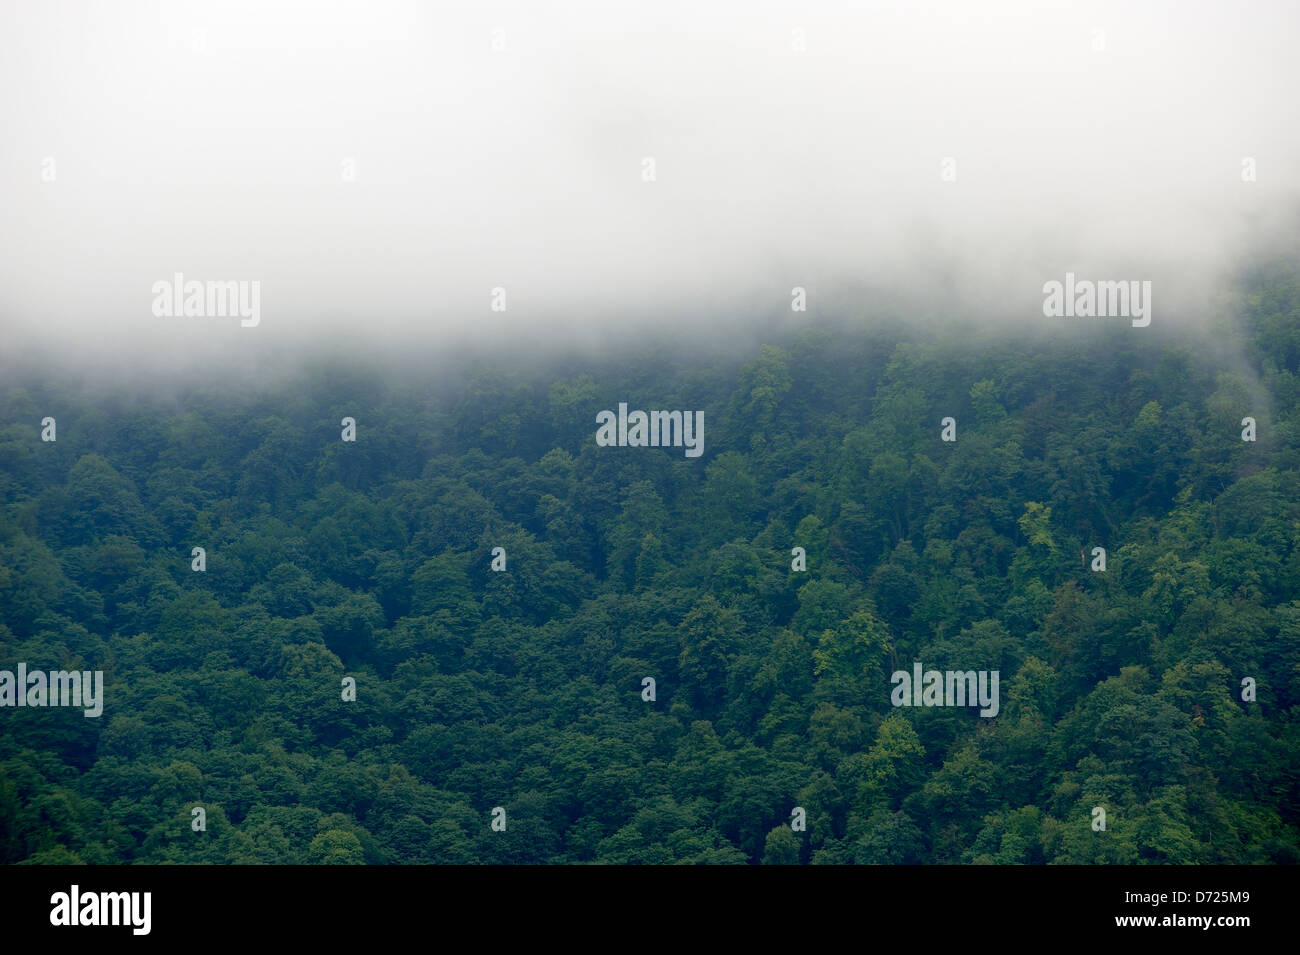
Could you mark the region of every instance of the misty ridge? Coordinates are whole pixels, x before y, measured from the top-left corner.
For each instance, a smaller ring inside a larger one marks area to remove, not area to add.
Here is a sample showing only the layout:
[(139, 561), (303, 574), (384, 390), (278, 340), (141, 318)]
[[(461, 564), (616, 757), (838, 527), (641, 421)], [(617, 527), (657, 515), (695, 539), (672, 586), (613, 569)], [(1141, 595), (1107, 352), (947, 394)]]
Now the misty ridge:
[[(1245, 375), (1178, 329), (1081, 322), (1035, 338), (975, 327), (882, 320), (762, 332), (764, 344), (638, 337), (595, 353), (460, 352), (459, 366), (326, 355), (240, 380), (233, 366), (142, 387), (53, 367), (6, 379), (0, 406), (0, 670), (16, 674), (0, 745), (0, 859), (12, 863), (1028, 863), (1285, 863), (1300, 860), (1295, 791), (1300, 620), (1297, 270), (1294, 261), (1246, 270), (1224, 305)], [(17, 684), (72, 669), (104, 673), (98, 719)], [(695, 460), (661, 440), (674, 408), (702, 415), (707, 442)], [(659, 411), (660, 448), (630, 441), (638, 410)], [(627, 425), (628, 442), (599, 441), (601, 409)], [(71, 808), (51, 818), (37, 810), (54, 799)]]

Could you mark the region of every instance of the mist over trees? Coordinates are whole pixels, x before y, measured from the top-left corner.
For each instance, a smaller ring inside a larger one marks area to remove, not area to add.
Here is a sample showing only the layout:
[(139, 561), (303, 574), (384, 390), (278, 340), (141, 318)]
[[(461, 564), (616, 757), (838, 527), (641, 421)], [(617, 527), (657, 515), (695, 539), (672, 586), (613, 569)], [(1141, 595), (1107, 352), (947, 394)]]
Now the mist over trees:
[[(334, 363), (290, 372), (253, 395), (207, 381), (165, 396), (143, 394), (134, 382), (91, 389), (53, 369), (4, 382), (0, 405), (0, 666), (104, 671), (104, 716), (90, 720), (71, 707), (0, 710), (0, 860), (9, 863), (1274, 863), (1300, 860), (1300, 293), (1293, 268), (1247, 275), (1231, 304), (1240, 320), (1231, 347), (1098, 323), (1033, 340), (870, 325), (799, 330), (691, 359), (633, 340), (616, 355), (530, 362), (514, 358), (461, 369), (454, 387), (407, 372), (391, 376)], [(708, 430), (700, 459), (671, 448), (598, 447), (595, 415), (624, 401), (635, 407), (702, 410)], [(893, 707), (890, 672), (937, 668), (1001, 672), (1001, 711), (989, 720), (964, 707)], [(57, 419), (57, 441), (40, 440), (43, 417)], [(354, 418), (356, 441), (341, 441), (342, 418)], [(1256, 441), (1242, 441), (1243, 418), (1257, 420)]]

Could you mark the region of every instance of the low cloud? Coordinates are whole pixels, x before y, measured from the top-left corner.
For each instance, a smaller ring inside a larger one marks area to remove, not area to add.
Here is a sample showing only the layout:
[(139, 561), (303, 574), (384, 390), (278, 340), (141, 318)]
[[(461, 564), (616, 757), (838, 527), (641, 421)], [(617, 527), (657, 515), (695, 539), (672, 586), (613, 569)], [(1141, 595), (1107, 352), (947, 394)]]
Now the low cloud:
[[(1228, 272), (1277, 236), (1293, 235), (1300, 153), (1294, 104), (1300, 69), (1291, 51), (1300, 15), (1294, 3), (1042, 4), (1002, 3), (633, 3), (506, 3), (460, 12), (416, 2), (6, 5), (0, 13), (0, 209), (0, 344), (6, 352), (173, 368), (247, 359), (269, 350), (394, 349), (555, 339), (595, 347), (644, 328), (707, 330), (781, 319), (814, 323), (892, 303), (924, 322), (978, 314), (1011, 326), (1044, 323), (1042, 284), (1070, 273), (1093, 280), (1151, 280), (1154, 324), (1196, 324)], [(260, 282), (262, 319), (253, 328), (232, 317), (154, 315), (152, 286), (179, 273), (200, 282)], [(808, 313), (790, 314), (791, 289), (806, 289)]]

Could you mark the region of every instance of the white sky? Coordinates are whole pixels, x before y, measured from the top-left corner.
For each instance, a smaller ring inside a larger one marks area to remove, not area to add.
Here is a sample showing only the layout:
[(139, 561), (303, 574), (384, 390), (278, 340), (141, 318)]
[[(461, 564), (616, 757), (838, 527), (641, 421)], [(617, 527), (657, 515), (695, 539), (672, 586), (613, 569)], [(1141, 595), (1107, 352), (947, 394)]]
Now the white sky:
[[(1169, 303), (1201, 301), (1215, 272), (1294, 209), (1299, 169), (1300, 5), (1292, 2), (938, 3), (758, 2), (518, 3), (321, 2), (119, 3), (7, 0), (0, 7), (0, 347), (11, 356), (33, 346), (156, 362), (193, 359), (220, 343), (241, 351), (266, 343), (335, 338), (434, 343), (473, 333), (606, 328), (788, 310), (790, 287), (807, 286), (811, 312), (853, 302), (856, 287), (940, 294), (931, 309), (987, 308), (1013, 322), (1041, 322), (1041, 283), (1072, 269), (1085, 278), (1157, 278), (1154, 322), (1174, 321)], [(190, 280), (260, 279), (262, 325), (244, 330), (236, 319), (154, 317), (151, 284), (180, 271)], [(491, 287), (507, 288), (509, 312), (489, 311)], [(957, 182), (940, 180), (942, 158), (956, 158)], [(1254, 156), (1258, 181), (1241, 182), (1241, 161)], [(655, 157), (657, 182), (642, 182), (642, 158)], [(41, 181), (44, 159), (53, 157), (57, 179)], [(340, 175), (346, 158), (355, 159), (356, 181)], [(795, 29), (806, 37), (806, 52), (792, 50)], [(494, 30), (503, 30), (506, 50), (493, 52)]]

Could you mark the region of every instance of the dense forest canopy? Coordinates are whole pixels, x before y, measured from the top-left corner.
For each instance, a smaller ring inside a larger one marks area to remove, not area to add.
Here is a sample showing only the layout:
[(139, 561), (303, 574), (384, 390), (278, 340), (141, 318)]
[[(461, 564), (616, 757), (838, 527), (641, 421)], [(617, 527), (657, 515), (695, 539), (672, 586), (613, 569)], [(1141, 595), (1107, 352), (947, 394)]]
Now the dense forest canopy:
[[(0, 389), (0, 669), (102, 670), (103, 716), (57, 707), (0, 708), (0, 857), (6, 862), (346, 863), (657, 862), (780, 863), (1263, 863), (1300, 861), (1300, 303), (1295, 271), (1259, 270), (1231, 300), (1232, 340), (1171, 335), (1118, 323), (1057, 322), (1041, 337), (867, 324), (801, 330), (692, 359), (633, 342), (619, 358), (481, 362), (447, 381), (358, 370), (345, 361), (289, 372), (253, 395), (208, 382), (163, 396), (126, 381), (106, 391), (54, 369), (10, 378)], [(690, 459), (678, 448), (598, 447), (595, 415), (624, 401), (634, 408), (703, 411), (704, 454)], [(991, 719), (963, 707), (895, 707), (890, 674), (924, 667), (1001, 673), (1001, 710)], [(57, 440), (40, 439), (45, 416), (57, 420)], [(1256, 441), (1242, 440), (1244, 417), (1257, 421)], [(341, 440), (343, 418), (355, 419), (355, 441)], [(956, 441), (941, 439), (941, 419), (952, 417)]]

